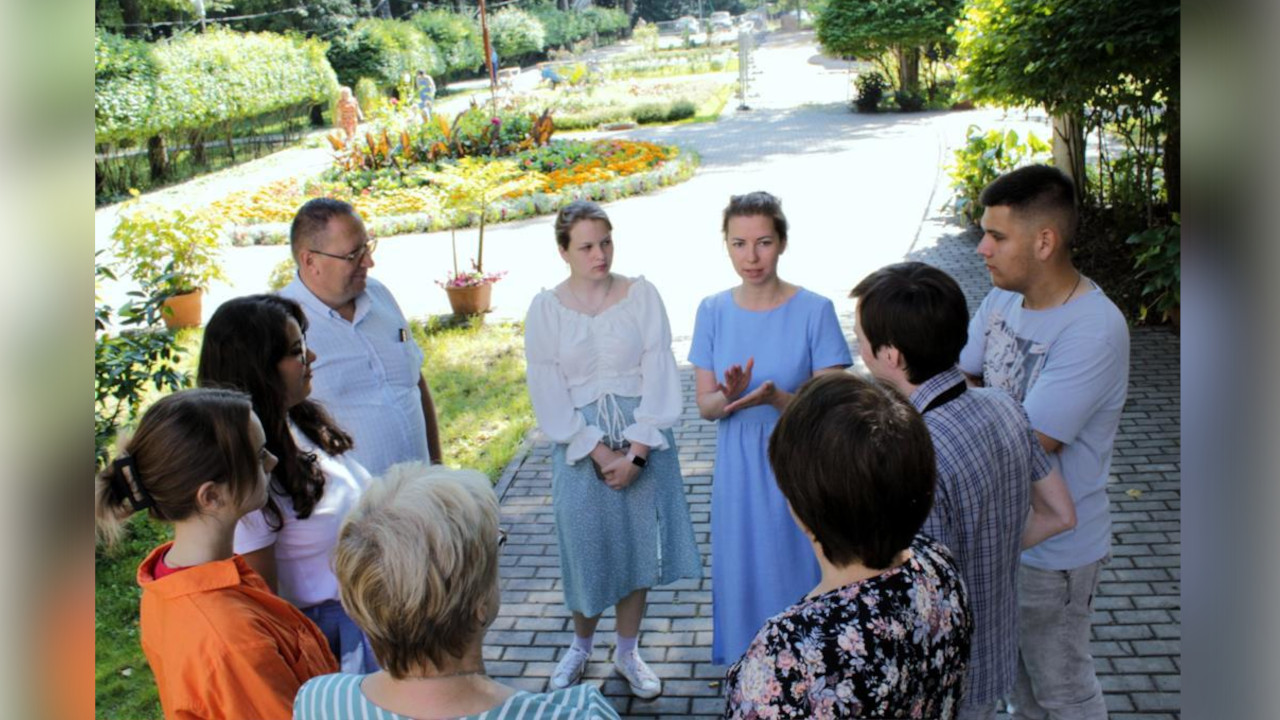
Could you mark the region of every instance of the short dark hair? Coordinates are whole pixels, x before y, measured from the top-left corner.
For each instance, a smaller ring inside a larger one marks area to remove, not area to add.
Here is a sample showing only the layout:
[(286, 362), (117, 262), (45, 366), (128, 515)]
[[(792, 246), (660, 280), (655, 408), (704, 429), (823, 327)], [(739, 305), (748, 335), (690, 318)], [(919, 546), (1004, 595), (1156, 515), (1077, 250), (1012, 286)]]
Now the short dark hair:
[(749, 193), (731, 196), (729, 203), (723, 211), (722, 226), (722, 235), (727, 239), (729, 220), (734, 217), (759, 216), (766, 216), (772, 220), (775, 232), (781, 245), (785, 246), (787, 241), (788, 222), (783, 212), (780, 198), (764, 191), (757, 191)]
[(561, 249), (567, 250), (570, 240), (570, 233), (573, 227), (578, 223), (585, 220), (595, 220), (602, 221), (612, 231), (612, 225), (606, 212), (596, 202), (585, 200), (575, 200), (561, 208), (557, 214), (554, 230), (557, 243)]
[(979, 201), (983, 207), (994, 207), (1005, 206), (1021, 213), (1036, 214), (1050, 214), (1058, 217), (1063, 224), (1060, 228), (1066, 247), (1070, 247), (1074, 239), (1078, 222), (1075, 187), (1070, 177), (1057, 168), (1046, 165), (1029, 165), (1009, 172), (992, 181), (980, 194)]
[(327, 197), (317, 197), (306, 202), (296, 213), (291, 225), (290, 232), (291, 252), (296, 260), (304, 244), (315, 235), (322, 233), (333, 218), (339, 216), (358, 217), (354, 207), (349, 202)]
[(935, 455), (932, 440), (922, 418), (899, 393), (886, 385), (843, 372), (821, 374), (803, 384), (774, 429), (769, 444), (769, 456), (779, 488), (797, 517), (817, 539), (830, 563), (843, 567), (859, 561), (870, 569), (886, 569), (900, 552), (909, 546), (931, 510), (936, 479)]
[(917, 385), (954, 366), (967, 341), (969, 315), (964, 294), (957, 282), (942, 270), (920, 262), (904, 262), (887, 266), (868, 275), (852, 290), (850, 297), (859, 299), (859, 323), (873, 353), (885, 346), (895, 347), (905, 358), (908, 381)]

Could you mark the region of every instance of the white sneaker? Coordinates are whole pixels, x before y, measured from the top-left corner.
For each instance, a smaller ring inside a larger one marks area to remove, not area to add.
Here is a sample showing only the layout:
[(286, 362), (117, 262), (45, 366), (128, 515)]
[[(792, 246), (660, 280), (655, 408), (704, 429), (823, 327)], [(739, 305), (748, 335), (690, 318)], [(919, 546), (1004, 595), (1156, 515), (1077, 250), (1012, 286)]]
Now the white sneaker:
[(662, 693), (662, 682), (645, 662), (639, 656), (634, 650), (619, 656), (615, 654), (614, 664), (619, 673), (629, 682), (632, 693), (638, 698), (646, 700), (654, 698)]
[(578, 683), (581, 679), (587, 664), (590, 658), (590, 654), (574, 647), (570, 647), (558, 664), (550, 680), (551, 686), (558, 690), (567, 688)]

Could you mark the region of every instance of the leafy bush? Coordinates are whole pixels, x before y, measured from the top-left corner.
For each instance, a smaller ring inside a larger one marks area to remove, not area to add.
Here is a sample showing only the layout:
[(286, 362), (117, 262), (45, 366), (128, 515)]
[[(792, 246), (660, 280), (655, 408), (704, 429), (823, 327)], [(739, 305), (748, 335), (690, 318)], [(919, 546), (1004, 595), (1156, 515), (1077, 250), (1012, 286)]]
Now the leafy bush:
[(646, 103), (632, 108), (631, 115), (638, 124), (648, 124), (665, 122), (671, 107), (669, 103)]
[[(143, 281), (143, 290), (130, 292), (133, 299), (117, 310), (95, 298), (95, 460), (100, 464), (106, 460), (108, 448), (122, 425), (135, 421), (147, 392), (179, 390), (190, 382), (187, 376), (177, 368), (182, 349), (173, 333), (158, 328), (165, 295), (155, 283)], [(116, 280), (115, 272), (108, 266), (95, 262), (95, 283)], [(110, 328), (113, 324), (121, 326), (116, 332)]]
[(925, 102), (925, 98), (920, 94), (915, 92), (904, 90), (899, 90), (894, 93), (894, 100), (899, 109), (904, 112), (919, 112), (924, 108)]
[(983, 214), (983, 208), (979, 201), (982, 190), (999, 176), (1022, 165), (1046, 160), (1051, 147), (1033, 133), (1027, 133), (1026, 143), (1021, 143), (1018, 135), (1013, 129), (1003, 133), (995, 129), (984, 132), (977, 125), (971, 125), (966, 132), (966, 144), (954, 151), (955, 162), (947, 168), (956, 194), (952, 201), (952, 207), (973, 222), (977, 222)]
[(623, 35), (630, 27), (630, 18), (625, 11), (617, 8), (609, 8), (593, 5), (580, 12), (586, 19), (590, 28), (600, 36), (610, 37)]
[(531, 8), (528, 12), (543, 26), (545, 35), (544, 39), (546, 48), (566, 48), (582, 38), (590, 36), (593, 28), (585, 13), (561, 11), (553, 5), (538, 5)]
[(95, 143), (102, 144), (144, 140), (162, 132), (208, 129), (282, 109), (325, 102), (337, 91), (334, 73), (325, 57), (326, 44), (318, 40), (271, 34), (242, 34), (214, 27), (201, 34), (180, 36), (152, 45), (144, 45), (99, 32), (95, 32)]
[(420, 68), (432, 75), (442, 74), (446, 68), (431, 38), (414, 24), (406, 21), (371, 18), (363, 20), (333, 43), (328, 52), (328, 57), (341, 85), (354, 86), (361, 77), (371, 78), (383, 89), (395, 88), (406, 75), (412, 77)]
[(883, 98), (884, 92), (887, 86), (884, 76), (875, 71), (859, 74), (856, 79), (855, 84), (857, 91), (855, 102), (856, 107), (859, 112), (876, 112), (880, 102)]
[(632, 119), (630, 108), (624, 105), (614, 105), (603, 107), (597, 107), (569, 114), (557, 115), (556, 124), (558, 129), (567, 131), (574, 130), (594, 129), (605, 124), (620, 122)]
[(206, 287), (215, 279), (225, 279), (219, 262), (221, 230), (218, 223), (206, 212), (168, 211), (153, 207), (129, 207), (120, 214), (119, 222), (112, 235), (117, 254), (129, 268), (136, 281), (149, 284), (156, 292), (166, 296), (183, 293)]
[(505, 58), (509, 65), (523, 58), (541, 53), (546, 46), (545, 31), (542, 24), (534, 17), (525, 11), (509, 8), (496, 13), (489, 19), (489, 26), (491, 41), (499, 56), (500, 62)]
[(1158, 313), (1162, 321), (1170, 319), (1180, 308), (1180, 222), (1175, 214), (1173, 225), (1148, 229), (1131, 236), (1125, 241), (1136, 248), (1134, 267), (1139, 278), (1146, 280), (1141, 291), (1142, 302), (1139, 312), (1139, 319), (1145, 321), (1151, 311)]
[(443, 74), (450, 78), (456, 78), (476, 71), (484, 65), (483, 42), (478, 24), (467, 17), (445, 10), (434, 10), (416, 13), (409, 21), (428, 36), (434, 43), (444, 66)]
[(667, 116), (667, 121), (672, 122), (689, 118), (694, 117), (697, 111), (696, 105), (689, 99), (682, 98), (673, 102)]

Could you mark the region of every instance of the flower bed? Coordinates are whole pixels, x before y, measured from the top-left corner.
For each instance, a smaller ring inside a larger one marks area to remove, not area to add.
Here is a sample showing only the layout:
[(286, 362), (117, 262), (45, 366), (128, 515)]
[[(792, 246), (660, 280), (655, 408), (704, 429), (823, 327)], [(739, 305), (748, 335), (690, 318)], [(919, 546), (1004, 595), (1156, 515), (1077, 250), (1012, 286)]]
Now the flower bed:
[[(677, 147), (621, 140), (578, 141), (552, 141), (540, 147), (530, 148), (506, 157), (522, 168), (545, 175), (545, 183), (534, 192), (495, 201), (491, 221), (515, 220), (553, 212), (574, 199), (605, 201), (641, 194), (690, 178), (699, 163), (697, 155)], [(443, 209), (439, 190), (430, 184), (406, 187), (382, 177), (357, 190), (349, 182), (333, 179), (301, 182), (292, 178), (272, 183), (255, 191), (237, 193), (213, 204), (213, 209), (232, 225), (231, 235), (234, 245), (287, 243), (289, 225), (299, 206), (311, 197), (328, 196), (351, 202), (367, 223), (372, 234), (384, 236), (416, 232), (428, 232), (474, 225), (479, 218), (472, 216), (459, 218), (453, 224)]]

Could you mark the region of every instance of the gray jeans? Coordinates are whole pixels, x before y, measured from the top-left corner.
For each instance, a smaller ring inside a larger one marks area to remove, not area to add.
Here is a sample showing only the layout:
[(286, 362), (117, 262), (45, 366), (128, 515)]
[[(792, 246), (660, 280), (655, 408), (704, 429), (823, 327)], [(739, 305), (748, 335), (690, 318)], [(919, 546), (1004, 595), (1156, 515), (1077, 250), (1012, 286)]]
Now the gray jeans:
[(1108, 558), (1071, 570), (1048, 571), (1022, 565), (1019, 570), (1019, 669), (1013, 695), (1012, 717), (1021, 720), (1094, 720), (1107, 718), (1107, 710), (1089, 650), (1091, 630), (1092, 600), (1098, 586), (1101, 568)]

